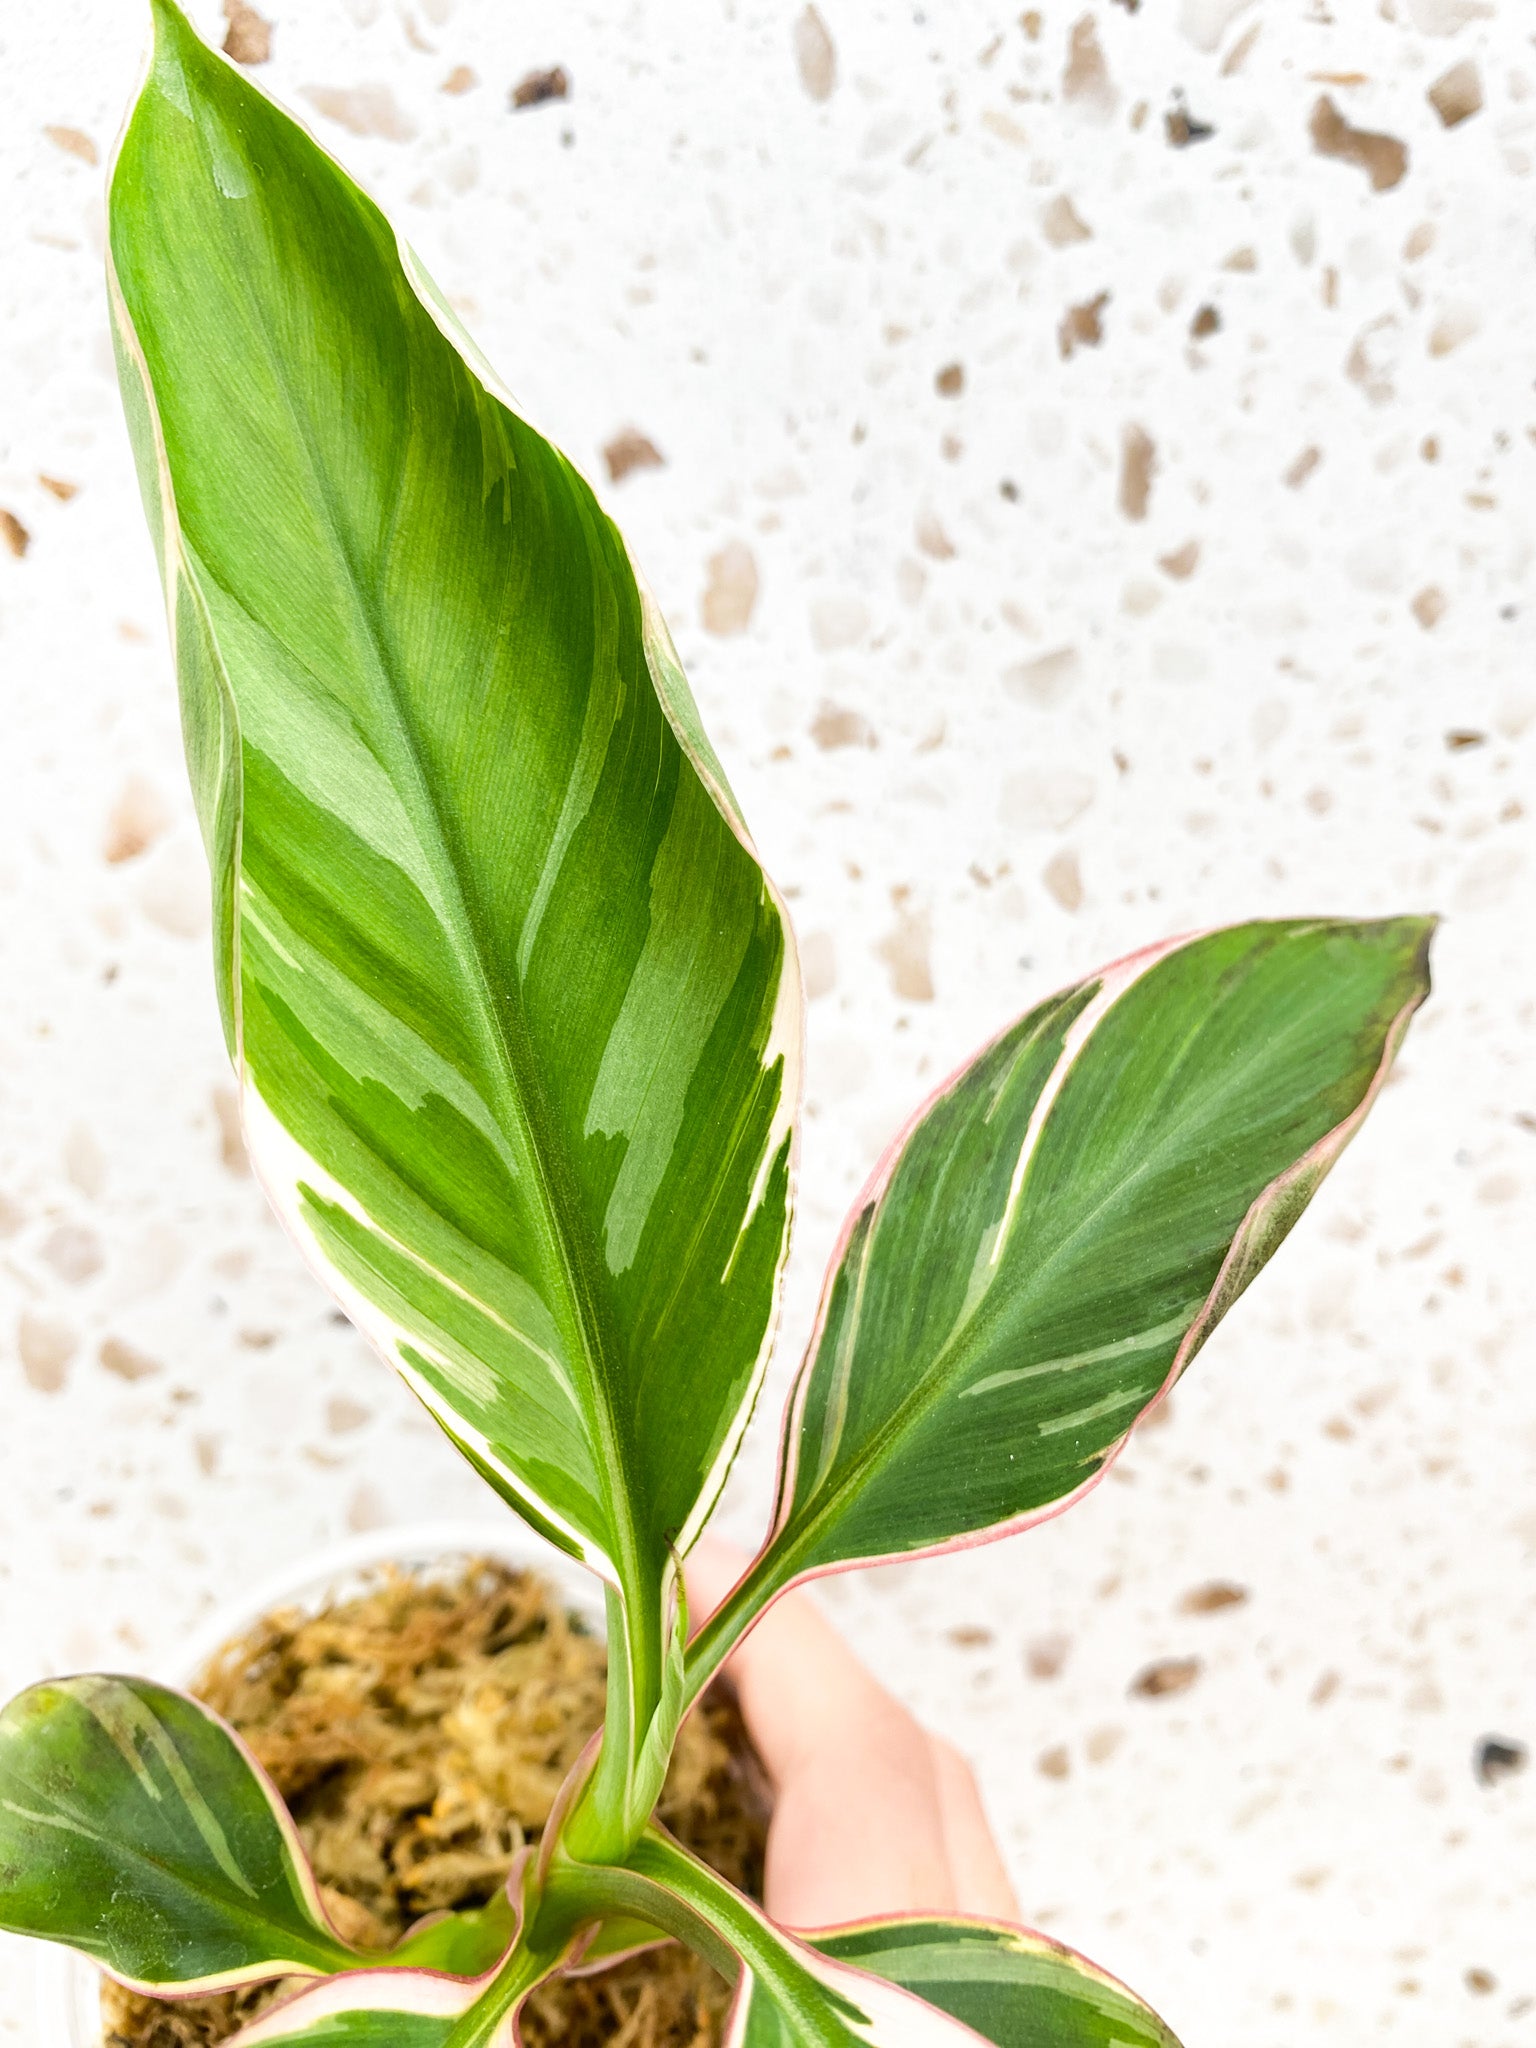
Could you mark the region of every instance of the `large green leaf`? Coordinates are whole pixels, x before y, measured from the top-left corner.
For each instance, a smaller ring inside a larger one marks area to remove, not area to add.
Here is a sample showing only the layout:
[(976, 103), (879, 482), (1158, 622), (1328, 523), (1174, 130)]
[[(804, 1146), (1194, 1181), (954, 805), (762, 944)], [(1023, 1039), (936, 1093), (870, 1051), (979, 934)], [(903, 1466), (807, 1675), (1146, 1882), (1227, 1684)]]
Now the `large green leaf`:
[(1401, 920), (1253, 924), (1154, 947), (1048, 1000), (1011, 1027), (938, 1092), (893, 1147), (855, 1209), (830, 1275), (815, 1335), (788, 1409), (775, 1531), (751, 1575), (705, 1630), (693, 1655), (697, 1681), (762, 1600), (792, 1580), (849, 1564), (996, 1536), (1055, 1510), (1094, 1483), (1144, 1410), (1171, 1386), (1290, 1229), (1373, 1101), (1412, 1013), (1427, 993), (1428, 922)]
[(966, 1919), (914, 1916), (869, 1923), (815, 1936), (815, 1946), (825, 1955), (887, 1979), (959, 2020), (998, 2048), (1179, 2048), (1174, 2036), (1147, 2006), (1116, 1980), (1066, 1947), (1015, 1926)]
[(717, 1495), (759, 1384), (785, 1243), (801, 1023), (793, 946), (654, 608), (588, 485), (513, 409), (385, 218), (301, 129), (195, 38), (170, 0), (155, 0), (155, 50), (110, 182), (110, 263), (124, 393), (174, 624), (188, 754), (213, 871), (217, 973), (253, 1161), (280, 1214), (343, 1303), (505, 1497), (562, 1546), (647, 1601)]
[(0, 1714), (0, 1927), (77, 1947), (141, 1989), (209, 1990), (290, 1975), (317, 1975), (357, 1966), (358, 1956), (330, 1929), (287, 1809), (238, 1739), (195, 1699), (141, 1679), (82, 1675), (38, 1684), (14, 1698)]

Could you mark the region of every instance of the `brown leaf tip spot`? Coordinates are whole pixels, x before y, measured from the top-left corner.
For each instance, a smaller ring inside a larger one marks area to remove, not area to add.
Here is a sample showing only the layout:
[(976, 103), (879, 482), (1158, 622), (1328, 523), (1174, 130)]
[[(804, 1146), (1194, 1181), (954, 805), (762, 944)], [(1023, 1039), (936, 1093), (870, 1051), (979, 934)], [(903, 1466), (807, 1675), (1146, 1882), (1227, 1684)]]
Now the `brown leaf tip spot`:
[(1317, 100), (1310, 116), (1309, 133), (1317, 154), (1357, 165), (1367, 171), (1373, 191), (1393, 189), (1406, 175), (1409, 157), (1406, 145), (1391, 135), (1358, 129), (1350, 125), (1330, 96), (1324, 95)]
[(1061, 358), (1069, 359), (1078, 347), (1099, 346), (1104, 338), (1103, 313), (1111, 295), (1106, 289), (1089, 300), (1069, 307), (1058, 327), (1058, 345)]
[(1131, 1683), (1130, 1691), (1133, 1696), (1153, 1698), (1182, 1693), (1190, 1689), (1199, 1677), (1203, 1665), (1198, 1657), (1164, 1659), (1147, 1667)]
[(245, 0), (224, 0), (223, 11), (228, 27), (223, 46), (224, 52), (238, 63), (248, 66), (264, 63), (271, 58), (273, 27)]
[(602, 453), (610, 481), (616, 484), (636, 470), (665, 467), (665, 457), (652, 441), (636, 428), (630, 427), (622, 430), (604, 446)]
[(1185, 1594), (1179, 1603), (1179, 1612), (1192, 1615), (1204, 1615), (1218, 1613), (1247, 1603), (1250, 1596), (1246, 1588), (1230, 1581), (1215, 1580), (1193, 1588)]
[(7, 509), (0, 508), (0, 535), (12, 555), (19, 559), (25, 556), (30, 544), (31, 535), (20, 519)]
[(545, 70), (536, 70), (527, 74), (510, 90), (510, 105), (515, 112), (551, 101), (568, 99), (572, 83), (563, 66), (557, 65)]
[(1450, 68), (1430, 86), (1426, 96), (1445, 127), (1454, 127), (1480, 111), (1484, 103), (1480, 75), (1475, 61), (1467, 59)]

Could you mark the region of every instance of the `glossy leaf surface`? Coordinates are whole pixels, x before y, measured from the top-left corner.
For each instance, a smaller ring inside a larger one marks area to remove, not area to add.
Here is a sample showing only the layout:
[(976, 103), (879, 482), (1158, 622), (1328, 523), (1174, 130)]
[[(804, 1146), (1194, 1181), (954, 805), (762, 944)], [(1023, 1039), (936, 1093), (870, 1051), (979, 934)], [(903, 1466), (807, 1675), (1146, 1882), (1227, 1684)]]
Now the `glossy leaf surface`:
[(1070, 1500), (1094, 1481), (1144, 1410), (1173, 1383), (1288, 1232), (1373, 1100), (1413, 1011), (1427, 993), (1427, 923), (1403, 919), (1369, 924), (1321, 922), (1246, 925), (1152, 948), (1048, 1000), (1011, 1027), (945, 1086), (896, 1143), (852, 1215), (788, 1415), (775, 1531), (753, 1577), (759, 1589), (857, 1561), (937, 1549), (1019, 1527)]
[(0, 1715), (0, 1926), (67, 1944), (95, 1958), (118, 1976), (143, 1988), (212, 1989), (287, 1975), (321, 1974), (355, 1966), (358, 1959), (326, 1923), (312, 1875), (283, 1803), (237, 1738), (199, 1702), (146, 1680), (92, 1675), (46, 1682), (19, 1694)]
[(814, 1937), (816, 1947), (825, 1955), (887, 1979), (954, 2017), (999, 2048), (1179, 2048), (1173, 2034), (1131, 1991), (1072, 1951), (1020, 1928), (981, 1921), (910, 1917), (870, 1923)]
[(188, 754), (213, 869), (218, 978), (254, 1164), (281, 1215), (340, 1299), (505, 1498), (565, 1548), (645, 1598), (713, 1503), (750, 1408), (765, 1351), (787, 1229), (790, 1129), (798, 1086), (799, 994), (792, 945), (653, 608), (589, 487), (515, 412), (387, 221), (314, 142), (157, 0), (155, 54), (111, 179), (110, 234), (121, 373), (175, 629)]

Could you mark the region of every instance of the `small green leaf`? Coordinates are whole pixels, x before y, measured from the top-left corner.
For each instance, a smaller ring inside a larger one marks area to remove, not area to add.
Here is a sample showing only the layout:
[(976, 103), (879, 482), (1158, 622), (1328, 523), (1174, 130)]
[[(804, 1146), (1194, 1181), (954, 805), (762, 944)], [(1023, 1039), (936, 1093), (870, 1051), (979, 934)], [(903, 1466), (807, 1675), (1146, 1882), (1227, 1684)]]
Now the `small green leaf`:
[(1022, 1928), (974, 1920), (918, 1916), (872, 1922), (813, 1937), (821, 1953), (890, 1981), (954, 2017), (999, 2048), (1179, 2048), (1173, 2034), (1131, 1991), (1071, 1950)]
[(788, 1415), (775, 1528), (763, 1557), (694, 1646), (695, 1686), (764, 1598), (793, 1580), (847, 1564), (950, 1547), (1027, 1525), (1092, 1486), (1144, 1410), (1170, 1387), (1291, 1228), (1377, 1094), (1411, 1015), (1427, 993), (1428, 922), (1252, 924), (1155, 947), (1040, 1004), (941, 1089), (893, 1148), (850, 1220)]
[(252, 1160), (280, 1215), (346, 1307), (484, 1474), (529, 1521), (622, 1588), (638, 1644), (637, 1712), (654, 1707), (662, 1646), (661, 1584), (717, 1497), (759, 1385), (788, 1232), (790, 1138), (798, 1092), (799, 987), (792, 942), (654, 609), (614, 528), (577, 472), (517, 414), (436, 290), (377, 209), (305, 132), (195, 37), (171, 0), (155, 0), (155, 54), (110, 181), (111, 280), (124, 395), (175, 630), (188, 758), (214, 875), (216, 972)]
[(318, 1975), (354, 1967), (359, 1958), (328, 1926), (308, 1864), (281, 1799), (235, 1736), (196, 1700), (145, 1680), (83, 1675), (39, 1684), (16, 1696), (0, 1715), (0, 1927), (77, 1947), (125, 1981), (145, 1989), (208, 1990), (289, 1975)]
[(505, 1887), (484, 1907), (439, 1913), (412, 1930), (390, 1952), (388, 1961), (393, 1968), (412, 1968), (466, 1977), (478, 1976), (493, 1967), (508, 1951), (516, 1931), (516, 1916)]

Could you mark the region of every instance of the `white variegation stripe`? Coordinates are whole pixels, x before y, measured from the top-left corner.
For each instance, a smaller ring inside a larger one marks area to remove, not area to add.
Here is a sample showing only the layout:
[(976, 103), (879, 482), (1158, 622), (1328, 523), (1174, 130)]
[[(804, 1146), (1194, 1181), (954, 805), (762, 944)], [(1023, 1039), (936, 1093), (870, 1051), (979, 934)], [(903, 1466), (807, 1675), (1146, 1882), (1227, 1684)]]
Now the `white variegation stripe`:
[[(977, 1053), (949, 1075), (922, 1101), (893, 1137), (850, 1210), (829, 1263), (815, 1323), (786, 1407), (770, 1542), (790, 1519), (799, 1482), (804, 1416), (837, 1281), (859, 1220), (869, 1211), (875, 1210), (862, 1264), (866, 1266), (878, 1223), (878, 1210), (910, 1139), (940, 1101), (963, 1082), (986, 1053), (1019, 1025), (1015, 1018)], [(1096, 992), (1065, 1034), (1062, 1049), (1030, 1116), (1001, 1216), (992, 1228), (992, 1242), (978, 1245), (977, 1268), (949, 1343), (974, 1313), (986, 1289), (979, 1276), (987, 1268), (995, 1268), (1015, 1218), (1030, 1165), (1050, 1111), (1086, 1043), (1113, 1005), (1161, 960), (1195, 942), (1203, 934), (1191, 933), (1151, 945), (1102, 970)], [(902, 1555), (937, 1554), (1003, 1533), (1000, 1529)], [(820, 1483), (836, 1455), (836, 1443), (818, 1449), (816, 1484)], [(845, 1351), (851, 1369), (855, 1330)], [(1076, 984), (1057, 992), (1058, 997), (1069, 995)]]
[[(431, 1387), (402, 1354), (401, 1345), (408, 1342), (426, 1354), (432, 1346), (404, 1330), (334, 1266), (309, 1225), (298, 1190), (306, 1184), (398, 1250), (408, 1250), (381, 1230), (348, 1189), (310, 1156), (269, 1108), (247, 1072), (240, 1092), (242, 1125), (253, 1171), (282, 1223), (294, 1239), (308, 1265), (387, 1364), (400, 1373), (426, 1407), (504, 1479), (508, 1487), (569, 1541), (580, 1561), (617, 1587), (619, 1573), (606, 1553), (506, 1465), (487, 1440)], [(413, 1255), (413, 1261), (496, 1322), (501, 1322), (487, 1306)], [(568, 1378), (561, 1372), (560, 1383), (568, 1388)]]
[(1198, 1299), (1158, 1326), (1094, 1348), (996, 1372), (960, 1391), (959, 1399), (971, 1399), (1021, 1381), (1051, 1373), (1059, 1373), (1138, 1354), (1184, 1334), (1202, 1303)]
[[(837, 2006), (829, 2007), (829, 2019), (853, 2042), (869, 2043), (871, 2048), (976, 2048), (985, 2038), (943, 2011), (887, 1980), (828, 1957), (775, 1929), (776, 1939), (794, 1956), (794, 1960), (835, 1998), (855, 2007), (851, 2014)], [(723, 2048), (743, 2048), (753, 1997), (772, 1998), (749, 1970), (744, 1969), (730, 2010)], [(781, 2005), (779, 2009), (794, 2039), (805, 2040)]]

